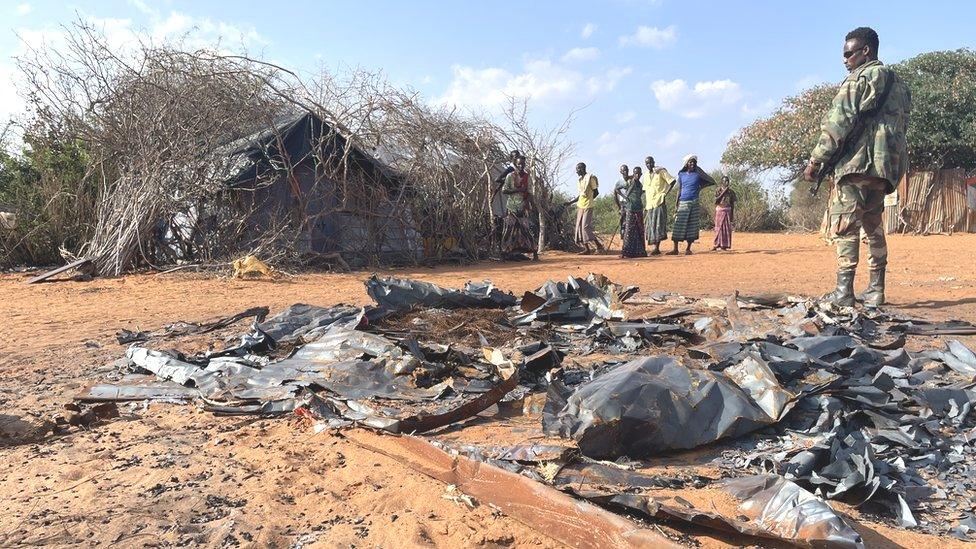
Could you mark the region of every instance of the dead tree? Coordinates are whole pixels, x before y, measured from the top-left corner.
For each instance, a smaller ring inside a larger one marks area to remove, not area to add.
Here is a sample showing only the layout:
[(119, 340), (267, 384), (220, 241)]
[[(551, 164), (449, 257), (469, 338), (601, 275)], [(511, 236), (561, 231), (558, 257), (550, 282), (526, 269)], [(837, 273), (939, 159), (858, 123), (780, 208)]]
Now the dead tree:
[(91, 259), (100, 275), (118, 275), (149, 255), (145, 252), (166, 213), (187, 210), (200, 199), (214, 195), (231, 167), (220, 148), (230, 140), (248, 131), (256, 122), (269, 121), (285, 107), (281, 99), (268, 84), (276, 75), (260, 66), (204, 51), (186, 52), (174, 46), (155, 46), (145, 42), (130, 51), (120, 52), (110, 46), (103, 34), (86, 22), (80, 21), (65, 29), (66, 46), (62, 48), (33, 47), (17, 61), (25, 76), (35, 116), (45, 121), (47, 127), (56, 128), (65, 140), (83, 140), (91, 157), (91, 177), (98, 178), (99, 192), (92, 236), (78, 253)]
[(528, 120), (528, 100), (510, 97), (504, 113), (507, 126), (504, 134), (512, 148), (520, 150), (527, 157), (527, 167), (533, 175), (532, 180), (536, 185), (531, 194), (536, 198), (539, 228), (537, 251), (541, 253), (547, 248), (547, 237), (550, 233), (550, 223), (558, 216), (562, 216), (563, 209), (553, 202), (554, 184), (558, 179), (563, 168), (574, 152), (574, 144), (568, 140), (567, 133), (575, 118), (577, 110), (572, 111), (559, 125), (546, 129), (531, 125)]
[[(263, 252), (263, 257), (300, 259), (304, 240), (324, 215), (357, 220), (357, 236), (342, 243), (342, 253), (372, 264), (383, 262), (390, 232), (407, 227), (424, 241), (424, 256), (478, 258), (492, 234), (490, 182), (504, 167), (509, 147), (526, 151), (539, 186), (534, 190), (540, 215), (540, 249), (545, 247), (545, 231), (552, 214), (551, 185), (570, 150), (563, 137), (570, 121), (547, 133), (531, 129), (524, 105), (511, 104), (507, 129), (489, 120), (430, 105), (412, 91), (390, 86), (382, 76), (361, 71), (339, 77), (327, 72), (308, 82), (289, 70), (245, 55), (183, 50), (178, 44), (154, 45), (148, 41), (121, 52), (113, 49), (98, 30), (81, 20), (65, 30), (67, 44), (61, 48), (33, 47), (19, 61), (36, 116), (65, 140), (80, 140), (90, 155), (89, 176), (99, 182), (95, 210), (87, 243), (71, 253), (91, 259), (99, 275), (117, 275), (142, 263), (173, 262), (180, 256), (212, 260), (249, 250)], [(276, 131), (279, 119), (298, 113), (311, 113), (325, 124), (304, 158), (292, 158), (270, 139), (265, 162), (290, 185), (294, 204), (273, 216), (275, 222), (252, 234), (253, 207), (226, 183), (241, 166), (234, 144), (255, 132)], [(317, 201), (296, 181), (296, 168), (312, 164), (319, 195), (330, 199)], [(161, 244), (163, 233), (183, 239), (177, 247)]]

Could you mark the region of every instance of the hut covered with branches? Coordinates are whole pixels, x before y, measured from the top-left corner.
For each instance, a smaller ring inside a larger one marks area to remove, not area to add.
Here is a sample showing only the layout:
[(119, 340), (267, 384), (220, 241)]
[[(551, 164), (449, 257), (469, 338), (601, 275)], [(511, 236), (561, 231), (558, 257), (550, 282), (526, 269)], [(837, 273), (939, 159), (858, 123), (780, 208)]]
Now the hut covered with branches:
[[(24, 185), (37, 192), (18, 204), (18, 219), (40, 220), (11, 237), (0, 261), (46, 257), (89, 260), (97, 275), (114, 276), (141, 267), (161, 268), (182, 261), (218, 265), (251, 253), (274, 264), (302, 266), (316, 263), (316, 256), (339, 255), (346, 263), (368, 265), (481, 259), (498, 247), (498, 217), (501, 199), (495, 182), (512, 148), (524, 152), (534, 175), (532, 194), (537, 205), (538, 249), (565, 245), (567, 230), (552, 187), (573, 146), (565, 139), (571, 116), (560, 126), (544, 131), (529, 124), (525, 104), (513, 101), (500, 122), (428, 103), (412, 90), (393, 87), (382, 76), (358, 71), (341, 75), (324, 72), (309, 82), (283, 67), (243, 55), (146, 42), (121, 52), (113, 48), (103, 33), (83, 20), (66, 29), (67, 42), (56, 47), (32, 48), (17, 61), (25, 80), (24, 93), (33, 97), (31, 135), (42, 136), (51, 149), (77, 151), (75, 171), (57, 170), (52, 186)], [(31, 204), (65, 205), (52, 215), (42, 215)]]
[(416, 261), (421, 249), (419, 233), (414, 229), (405, 194), (407, 189), (402, 175), (352, 142), (336, 127), (315, 114), (303, 112), (281, 117), (272, 125), (227, 145), (228, 153), (236, 158), (239, 166), (227, 183), (227, 192), (221, 193), (221, 199), (238, 211), (247, 212), (240, 233), (246, 240), (260, 240), (270, 233), (286, 227), (296, 236), (296, 251), (308, 257), (340, 253), (348, 262), (363, 264), (373, 260), (388, 263)]

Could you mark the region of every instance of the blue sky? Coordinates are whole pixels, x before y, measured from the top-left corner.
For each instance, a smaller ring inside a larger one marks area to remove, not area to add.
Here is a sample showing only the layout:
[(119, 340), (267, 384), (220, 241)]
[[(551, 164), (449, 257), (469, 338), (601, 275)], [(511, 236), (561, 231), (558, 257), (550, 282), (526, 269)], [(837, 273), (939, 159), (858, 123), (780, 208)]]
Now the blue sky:
[[(781, 99), (815, 83), (841, 80), (845, 75), (840, 56), (844, 33), (859, 25), (873, 26), (881, 36), (881, 60), (892, 63), (927, 51), (974, 46), (972, 22), (976, 20), (976, 2), (859, 1), (855, 2), (704, 2), (661, 0), (447, 2), (429, 0), (368, 2), (123, 0), (60, 2), (45, 0), (1, 1), (0, 10), (0, 116), (18, 111), (23, 106), (11, 89), (16, 76), (11, 57), (22, 51), (21, 39), (56, 41), (59, 27), (79, 14), (95, 21), (121, 40), (142, 29), (158, 37), (188, 33), (200, 44), (221, 37), (228, 43), (243, 43), (253, 53), (308, 73), (323, 65), (330, 68), (357, 67), (383, 71), (395, 84), (413, 87), (431, 102), (493, 114), (507, 95), (529, 96), (532, 121), (540, 126), (557, 126), (573, 108), (580, 108), (569, 137), (578, 144), (576, 156), (605, 182), (614, 181), (619, 163), (636, 164), (648, 153), (674, 172), (684, 154), (695, 152), (704, 168), (716, 168), (728, 138), (740, 127), (774, 108)], [(573, 167), (567, 165), (563, 188), (569, 188)]]

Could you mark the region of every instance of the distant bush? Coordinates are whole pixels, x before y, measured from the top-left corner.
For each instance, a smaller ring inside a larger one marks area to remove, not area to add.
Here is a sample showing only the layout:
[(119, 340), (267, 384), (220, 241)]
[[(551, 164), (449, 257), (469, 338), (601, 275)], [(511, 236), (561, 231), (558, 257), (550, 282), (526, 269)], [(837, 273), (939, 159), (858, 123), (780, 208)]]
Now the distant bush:
[[(755, 232), (774, 231), (783, 230), (787, 225), (787, 201), (777, 200), (770, 196), (759, 181), (740, 171), (734, 171), (729, 173), (737, 199), (735, 214), (735, 230)], [(610, 235), (619, 230), (620, 218), (612, 197), (607, 189), (607, 194), (603, 194), (594, 201), (594, 219), (596, 231), (600, 234)], [(701, 228), (709, 230), (714, 229), (714, 205), (715, 187), (707, 187), (701, 191)], [(668, 231), (673, 227), (677, 192), (677, 188), (666, 197), (668, 209)], [(718, 182), (724, 174), (718, 170), (710, 174)]]
[[(731, 181), (731, 186), (737, 197), (734, 215), (734, 228), (738, 231), (760, 232), (779, 231), (785, 229), (786, 205), (785, 201), (773, 199), (759, 181), (738, 170), (734, 170), (727, 173)], [(701, 194), (702, 214), (702, 228), (714, 229), (714, 200), (716, 187), (704, 188)], [(720, 182), (723, 172), (715, 171), (710, 174), (716, 181)]]
[[(976, 52), (968, 48), (952, 51), (937, 51), (924, 53), (890, 66), (905, 80), (912, 93), (912, 106), (907, 133), (910, 170), (923, 170), (960, 167), (970, 171), (976, 168)], [(782, 168), (794, 176), (801, 174), (820, 133), (820, 120), (836, 94), (837, 85), (819, 85), (784, 99), (777, 110), (740, 129), (730, 140), (722, 158), (723, 163), (756, 172)]]
[(0, 268), (21, 264), (51, 264), (62, 261), (60, 248), (75, 249), (91, 234), (90, 222), (94, 217), (96, 189), (92, 178), (87, 177), (88, 155), (78, 142), (59, 142), (42, 131), (34, 129), (28, 131), (22, 151), (16, 155), (0, 152), (0, 204), (17, 215), (17, 228), (10, 230), (0, 230)]
[(607, 189), (607, 194), (603, 195), (603, 189), (601, 189), (601, 195), (594, 202), (594, 219), (595, 229), (598, 234), (611, 234), (619, 230), (620, 215), (609, 189)]
[(563, 191), (555, 190), (552, 196), (552, 208), (550, 214), (550, 220), (547, 226), (548, 231), (547, 238), (547, 247), (551, 250), (572, 250), (576, 248), (575, 241), (575, 230), (576, 208), (574, 204), (566, 207), (561, 206), (573, 198)]
[(794, 187), (790, 194), (789, 203), (786, 217), (788, 229), (815, 232), (820, 230), (823, 217), (828, 205), (830, 192), (829, 187), (826, 183), (815, 197), (809, 193), (810, 183), (804, 182), (795, 182)]

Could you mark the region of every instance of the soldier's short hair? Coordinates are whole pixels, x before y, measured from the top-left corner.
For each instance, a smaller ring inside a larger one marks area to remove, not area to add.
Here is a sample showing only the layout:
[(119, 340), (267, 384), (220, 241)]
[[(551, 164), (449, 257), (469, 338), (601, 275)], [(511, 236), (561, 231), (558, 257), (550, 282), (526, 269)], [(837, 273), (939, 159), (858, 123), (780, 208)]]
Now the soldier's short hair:
[(879, 44), (879, 38), (876, 31), (869, 27), (858, 27), (847, 34), (844, 40), (858, 40), (861, 44), (869, 46), (872, 52), (876, 54), (878, 52)]

